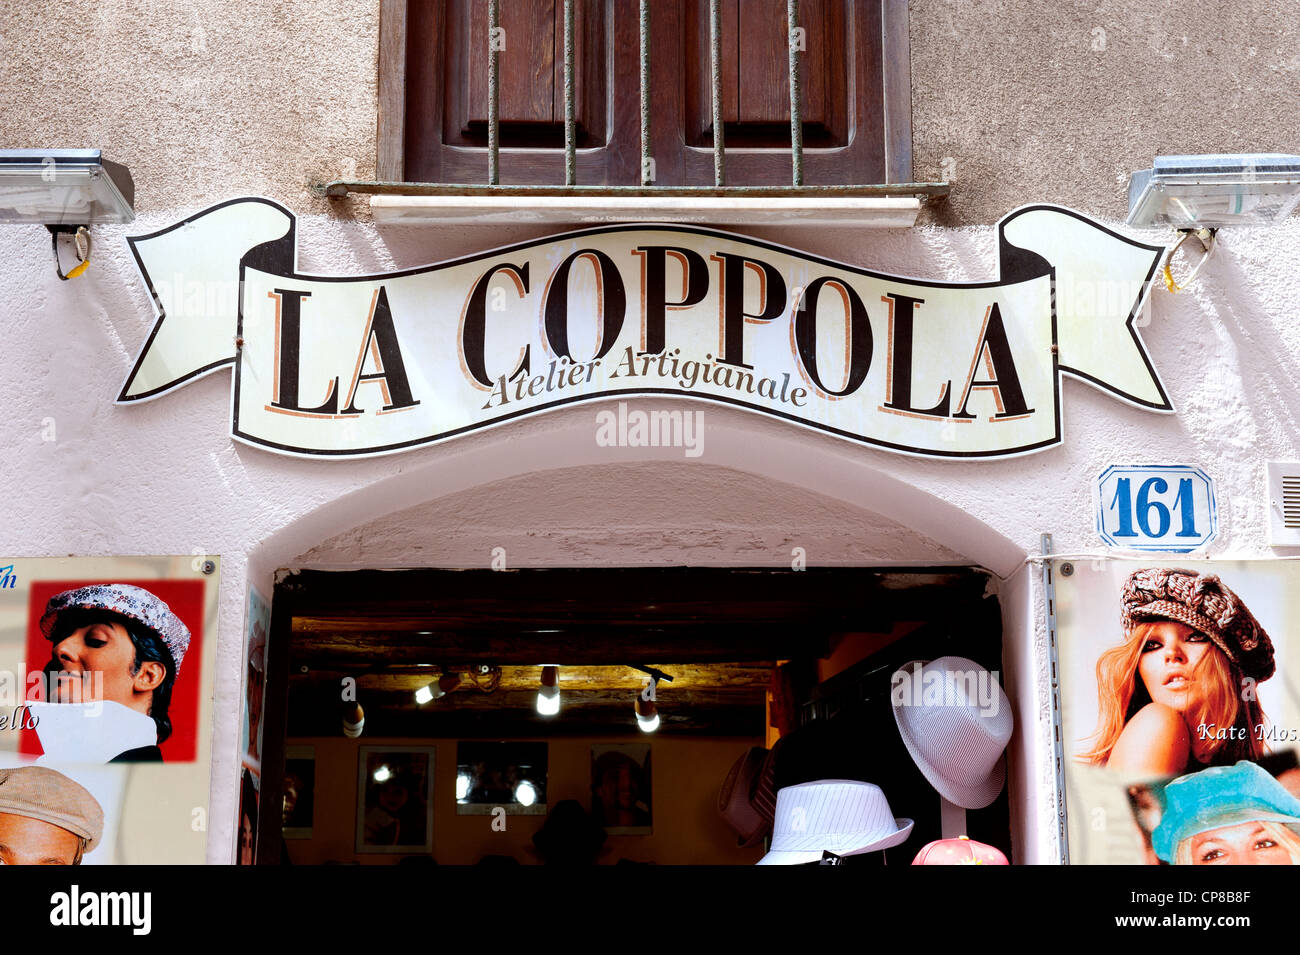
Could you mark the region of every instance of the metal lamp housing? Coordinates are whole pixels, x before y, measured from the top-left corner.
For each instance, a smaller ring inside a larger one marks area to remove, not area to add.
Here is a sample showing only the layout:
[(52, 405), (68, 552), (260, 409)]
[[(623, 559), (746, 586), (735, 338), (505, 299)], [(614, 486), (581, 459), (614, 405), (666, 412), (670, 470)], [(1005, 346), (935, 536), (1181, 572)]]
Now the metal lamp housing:
[(128, 223), (134, 220), (134, 184), (127, 166), (104, 160), (99, 149), (0, 149), (0, 223), (41, 224), (52, 226), (81, 226), (104, 223)]
[(1273, 225), (1291, 214), (1300, 199), (1300, 156), (1266, 153), (1163, 156), (1155, 159), (1151, 169), (1134, 172), (1130, 179), (1128, 225), (1140, 227), (1168, 227), (1186, 229)]

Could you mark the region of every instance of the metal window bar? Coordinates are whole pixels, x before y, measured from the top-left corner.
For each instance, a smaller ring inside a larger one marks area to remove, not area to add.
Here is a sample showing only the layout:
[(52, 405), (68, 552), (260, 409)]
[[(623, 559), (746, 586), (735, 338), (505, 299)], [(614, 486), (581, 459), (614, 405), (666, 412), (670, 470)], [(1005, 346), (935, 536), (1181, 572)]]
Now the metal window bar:
[(574, 65), (574, 21), (573, 0), (563, 0), (564, 49), (565, 145), (565, 186), (576, 186), (575, 92)]
[(722, 187), (725, 183), (725, 151), (722, 112), (720, 0), (710, 0), (710, 47), (712, 99), (713, 147), (714, 156), (715, 186)]
[(499, 0), (487, 0), (488, 6), (488, 184), (494, 186), (499, 184), (499, 41)]
[(640, 83), (640, 115), (641, 131), (640, 136), (641, 156), (640, 185), (644, 187), (649, 186), (653, 180), (652, 173), (650, 111), (650, 58), (649, 49), (650, 21), (649, 0), (640, 0), (639, 33)]
[(801, 93), (797, 38), (799, 11), (799, 0), (787, 0), (787, 27), (789, 82), (791, 127), (792, 177), (795, 188), (803, 185), (803, 154), (801, 104)]

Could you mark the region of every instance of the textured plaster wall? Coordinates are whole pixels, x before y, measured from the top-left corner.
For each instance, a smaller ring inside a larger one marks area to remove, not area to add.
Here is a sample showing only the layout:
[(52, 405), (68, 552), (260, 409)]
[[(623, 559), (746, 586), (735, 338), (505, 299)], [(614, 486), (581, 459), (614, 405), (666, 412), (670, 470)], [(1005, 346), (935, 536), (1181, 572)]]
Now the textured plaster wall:
[(914, 170), (915, 179), (953, 181), (952, 198), (935, 209), (936, 220), (946, 224), (992, 222), (1017, 205), (1040, 201), (1064, 202), (1090, 214), (1123, 219), (1127, 211), (1127, 183), (1130, 172), (1150, 167), (1152, 156), (1178, 153), (1297, 151), (1294, 92), (1300, 73), (1300, 42), (1293, 5), (1260, 0), (1206, 3), (1195, 0), (1153, 2), (1073, 0), (910, 0)]
[[(1022, 459), (987, 462), (930, 461), (896, 456), (737, 411), (706, 406), (704, 455), (690, 460), (674, 449), (597, 448), (593, 407), (573, 408), (402, 455), (363, 461), (301, 461), (238, 445), (229, 438), (229, 376), (223, 371), (156, 402), (123, 408), (111, 404), (154, 320), (122, 237), (164, 227), (205, 205), (248, 192), (267, 194), (300, 213), (301, 268), (343, 274), (409, 266), (544, 234), (540, 227), (378, 232), (354, 206), (325, 206), (306, 190), (309, 179), (373, 174), (377, 7), (352, 8), (344, 24), (327, 4), (299, 1), (274, 6), (136, 3), (15, 6), (0, 37), (0, 126), (5, 146), (97, 145), (136, 172), (138, 220), (130, 227), (96, 227), (93, 262), (83, 279), (58, 282), (42, 227), (0, 227), (0, 276), (6, 416), (0, 424), (0, 476), (7, 491), (2, 550), (14, 555), (210, 553), (223, 555), (209, 860), (229, 861), (237, 793), (236, 741), (245, 591), (297, 559), (485, 566), (501, 541), (525, 565), (697, 564), (789, 566), (791, 546), (805, 546), (812, 564), (964, 560), (1004, 575), (1008, 679), (1015, 684), (1030, 784), (1020, 788), (1028, 859), (1053, 857), (1054, 806), (1034, 794), (1052, 791), (1043, 632), (1036, 569), (1021, 566), (1049, 530), (1060, 552), (1097, 551), (1090, 492), (1098, 472), (1113, 462), (1193, 463), (1206, 467), (1218, 486), (1221, 531), (1208, 556), (1268, 556), (1263, 461), (1300, 458), (1297, 396), (1300, 222), (1267, 232), (1226, 232), (1197, 285), (1177, 298), (1157, 291), (1143, 335), (1178, 413), (1162, 416), (1124, 405), (1074, 380), (1064, 383), (1065, 445)], [(978, 225), (879, 232), (804, 227), (755, 229), (751, 234), (875, 269), (947, 281), (983, 281), (996, 275), (993, 219), (1024, 200), (1058, 200), (1117, 221), (1123, 213), (1118, 175), (1172, 149), (1285, 148), (1286, 112), (1267, 93), (1295, 72), (1295, 38), (1271, 35), (1283, 14), (1259, 4), (1233, 16), (1174, 2), (1160, 16), (1091, 5), (1056, 9), (1051, 29), (1037, 27), (1039, 5), (912, 2), (917, 175), (928, 178), (944, 155), (956, 158), (955, 221)], [(1074, 138), (1073, 166), (1058, 159), (1047, 119)], [(1181, 37), (1194, 51), (1212, 48), (1225, 78), (1202, 72)], [(1172, 84), (1176, 93), (1152, 111), (1147, 92)], [(1107, 30), (1107, 50), (1091, 50), (1091, 20)], [(1085, 83), (1077, 65), (1097, 56), (1098, 79)], [(1136, 29), (1162, 25), (1160, 44)]]
[(271, 195), (294, 208), (353, 212), (352, 203), (331, 206), (309, 193), (309, 182), (374, 177), (377, 85), (378, 4), (299, 0), (215, 2), (211, 0), (74, 0), (68, 3), (8, 3), (0, 35), (0, 108), (3, 148), (100, 147), (108, 159), (129, 164), (136, 182), (136, 209), (183, 208), (235, 193)]

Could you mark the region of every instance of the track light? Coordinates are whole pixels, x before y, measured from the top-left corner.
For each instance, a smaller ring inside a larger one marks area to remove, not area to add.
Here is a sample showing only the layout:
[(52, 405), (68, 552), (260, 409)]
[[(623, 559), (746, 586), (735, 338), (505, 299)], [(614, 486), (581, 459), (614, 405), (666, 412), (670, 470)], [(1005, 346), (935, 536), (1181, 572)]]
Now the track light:
[(637, 694), (635, 701), (635, 710), (638, 727), (642, 732), (651, 733), (658, 729), (660, 722), (655, 701), (655, 690), (658, 680), (652, 680)]
[(442, 676), (437, 680), (417, 689), (415, 693), (415, 698), (418, 705), (422, 705), (441, 698), (458, 687), (460, 683), (460, 675), (448, 673)]
[(342, 720), (342, 726), (345, 737), (354, 739), (359, 737), (362, 733), (364, 725), (364, 712), (359, 703), (354, 703), (349, 707), (344, 709)]
[(560, 705), (560, 692), (558, 686), (558, 666), (554, 665), (542, 666), (541, 683), (536, 702), (537, 713), (544, 716), (553, 716), (559, 713)]

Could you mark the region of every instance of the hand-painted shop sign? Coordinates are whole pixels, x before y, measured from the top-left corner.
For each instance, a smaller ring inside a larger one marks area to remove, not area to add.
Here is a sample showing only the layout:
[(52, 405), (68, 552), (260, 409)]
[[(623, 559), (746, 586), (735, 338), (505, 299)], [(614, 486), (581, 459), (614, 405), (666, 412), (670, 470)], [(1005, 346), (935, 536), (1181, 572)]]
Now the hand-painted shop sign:
[(1200, 468), (1181, 465), (1114, 466), (1103, 471), (1098, 480), (1096, 502), (1098, 534), (1111, 547), (1147, 551), (1187, 553), (1209, 543), (1217, 534), (1217, 511), (1213, 482)]
[(724, 232), (676, 225), (622, 225), (576, 231), (419, 268), (361, 276), (325, 276), (298, 271), (295, 216), (271, 200), (245, 198), (223, 203), (155, 233), (127, 240), (159, 309), (156, 323), (117, 401), (150, 400), (227, 365), (233, 365), (232, 435), (241, 441), (294, 455), (363, 456), (409, 449), (573, 403), (630, 395), (684, 396), (740, 407), (888, 450), (925, 456), (987, 458), (1038, 452), (1062, 441), (1061, 379), (1068, 374), (1151, 411), (1173, 410), (1134, 325), (1162, 249), (1133, 242), (1070, 210), (1048, 206), (1021, 207), (999, 223), (999, 280), (953, 283), (900, 278)]

